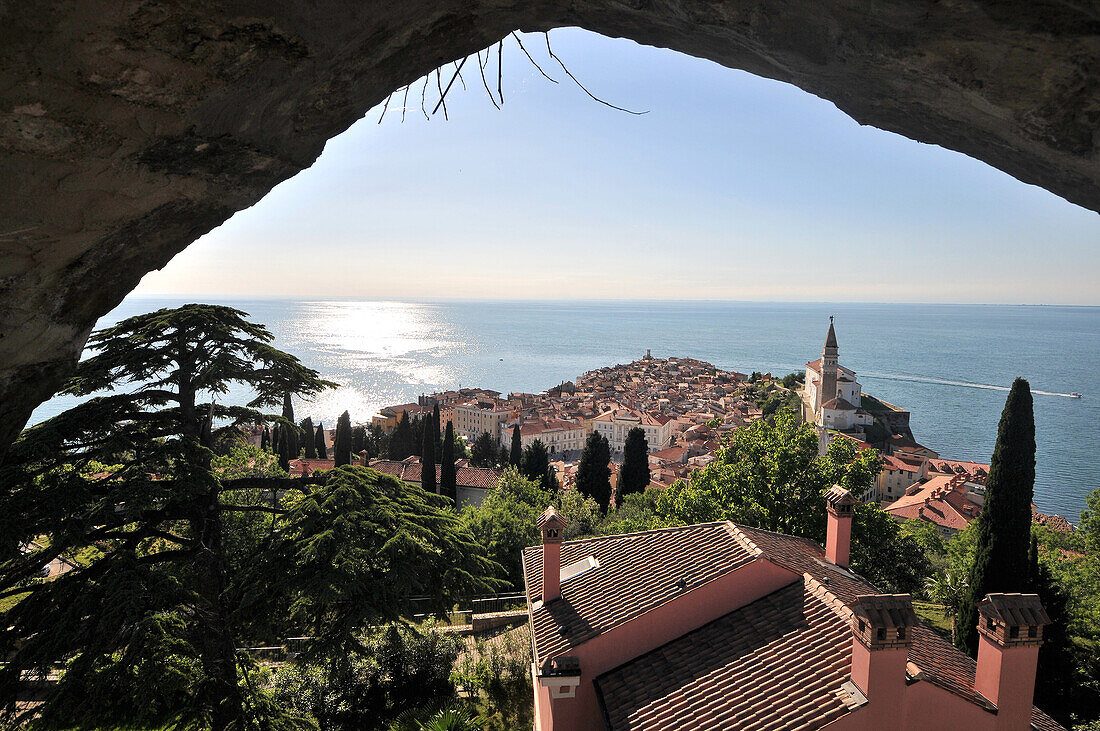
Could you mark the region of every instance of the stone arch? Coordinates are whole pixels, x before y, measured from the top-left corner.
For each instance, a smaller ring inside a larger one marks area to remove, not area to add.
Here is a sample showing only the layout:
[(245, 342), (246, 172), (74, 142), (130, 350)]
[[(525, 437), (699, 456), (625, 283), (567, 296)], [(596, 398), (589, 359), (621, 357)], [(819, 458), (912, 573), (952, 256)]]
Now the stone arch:
[(568, 25), (682, 52), (792, 84), (831, 101), (857, 121), (962, 152), (1091, 209), (1100, 210), (1100, 10), (1088, 0), (504, 0), (315, 0), (183, 0), (169, 4), (146, 0), (49, 2), (0, 4), (0, 264), (0, 447), (8, 444), (36, 405), (50, 396), (74, 363), (95, 320), (116, 305), (145, 274), (315, 160), (327, 139), (339, 134), (392, 91), (437, 67), (490, 45), (513, 30), (541, 31)]

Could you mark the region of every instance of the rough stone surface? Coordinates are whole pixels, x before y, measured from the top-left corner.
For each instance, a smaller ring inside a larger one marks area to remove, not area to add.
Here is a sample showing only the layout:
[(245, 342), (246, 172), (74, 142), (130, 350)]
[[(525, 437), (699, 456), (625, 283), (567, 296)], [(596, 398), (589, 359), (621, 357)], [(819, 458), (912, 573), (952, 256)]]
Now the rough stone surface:
[(594, 0), (523, 2), (515, 0), (326, 0), (0, 1), (0, 439), (6, 446), (35, 406), (51, 394), (77, 359), (92, 324), (125, 296), (146, 273), (316, 159), (326, 140), (343, 131), (389, 93), (440, 65), (486, 47), (514, 29), (534, 31), (569, 25), (673, 49), (796, 85), (829, 100), (858, 121), (966, 153), (1093, 210), (1100, 210), (1100, 8), (1091, 0)]

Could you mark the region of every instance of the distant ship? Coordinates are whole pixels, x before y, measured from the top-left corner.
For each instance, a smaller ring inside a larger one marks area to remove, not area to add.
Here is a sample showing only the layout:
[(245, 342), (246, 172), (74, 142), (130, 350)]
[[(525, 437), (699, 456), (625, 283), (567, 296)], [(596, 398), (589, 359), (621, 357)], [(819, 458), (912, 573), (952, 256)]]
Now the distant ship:
[(1077, 392), (1073, 392), (1067, 395), (1071, 398), (1078, 399), (1082, 398), (1082, 394)]

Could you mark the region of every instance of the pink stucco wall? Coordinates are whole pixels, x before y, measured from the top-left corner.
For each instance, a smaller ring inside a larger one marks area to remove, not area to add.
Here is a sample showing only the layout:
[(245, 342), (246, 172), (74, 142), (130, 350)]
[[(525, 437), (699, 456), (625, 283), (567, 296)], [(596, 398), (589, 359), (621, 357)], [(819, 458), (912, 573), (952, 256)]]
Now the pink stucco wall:
[(762, 559), (758, 559), (736, 570), (724, 575), (585, 643), (568, 654), (579, 657), (582, 676), (575, 698), (550, 699), (549, 688), (537, 686), (535, 693), (536, 730), (541, 731), (578, 731), (604, 728), (593, 681), (597, 676), (793, 582), (802, 577)]
[[(1027, 731), (1030, 727), (1030, 715), (1032, 688), (1014, 690), (1026, 698), (1026, 707), (1014, 710), (1010, 700), (1006, 705), (1004, 696), (999, 712), (993, 712), (968, 701), (930, 682), (918, 681), (911, 684), (902, 683), (900, 702), (885, 719), (874, 707), (874, 684), (868, 696), (869, 704), (825, 727), (830, 731), (874, 731), (885, 728), (901, 731), (957, 731), (962, 728), (968, 731)], [(980, 670), (990, 671), (994, 666), (985, 661), (993, 658), (980, 658)], [(1026, 681), (1029, 675), (1025, 667), (1019, 676)], [(861, 669), (853, 666), (853, 677)], [(1032, 670), (1030, 677), (1033, 684), (1035, 674)], [(885, 708), (881, 712), (890, 713), (891, 709)]]
[(1012, 646), (1000, 648), (983, 635), (979, 635), (978, 669), (976, 674), (975, 689), (997, 705), (999, 718), (998, 731), (1027, 727), (1022, 724), (1029, 721), (1033, 700), (1039, 648), (1038, 644)]

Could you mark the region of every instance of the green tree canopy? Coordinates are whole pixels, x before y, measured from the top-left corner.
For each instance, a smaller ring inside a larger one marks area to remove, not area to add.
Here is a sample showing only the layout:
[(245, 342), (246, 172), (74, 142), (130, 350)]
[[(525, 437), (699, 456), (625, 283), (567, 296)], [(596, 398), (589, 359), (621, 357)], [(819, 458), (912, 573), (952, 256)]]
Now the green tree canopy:
[[(494, 573), (481, 548), (438, 499), (372, 471), (346, 467), (301, 480), (273, 474), (241, 474), (240, 464), (220, 462), (202, 441), (204, 414), (252, 424), (280, 419), (258, 409), (279, 404), (287, 392), (307, 396), (331, 385), (293, 357), (270, 346), (271, 335), (241, 312), (227, 307), (190, 305), (127, 319), (91, 337), (93, 355), (81, 362), (65, 391), (78, 395), (108, 391), (22, 433), (0, 467), (0, 596), (20, 599), (0, 612), (0, 645), (7, 653), (0, 674), (0, 725), (18, 725), (23, 710), (13, 704), (21, 677), (65, 670), (35, 712), (42, 727), (250, 727), (277, 722), (278, 710), (250, 695), (249, 664), (236, 652), (239, 645), (274, 642), (273, 622), (293, 625), (294, 634), (311, 634), (310, 656), (357, 651), (357, 636), (367, 625), (411, 613), (410, 596), (425, 595), (441, 610), (455, 594), (492, 590), (480, 577)], [(58, 555), (80, 556), (81, 567), (48, 582), (31, 583), (40, 567)], [(226, 393), (233, 383), (249, 387), (257, 397), (245, 407), (225, 407), (199, 399)], [(247, 459), (248, 469), (267, 469), (256, 459)]]
[(471, 465), (477, 467), (493, 467), (497, 462), (497, 439), (490, 432), (485, 431), (478, 436), (471, 448)]
[(536, 523), (539, 514), (550, 505), (551, 495), (536, 482), (526, 478), (513, 466), (506, 470), (496, 486), (490, 490), (480, 507), (468, 505), (463, 508), (462, 519), (471, 534), (477, 536), (486, 550), (488, 557), (501, 567), (500, 577), (506, 579), (514, 589), (521, 590), (524, 586), (520, 553), (523, 548), (538, 543), (539, 533)]
[(402, 412), (398, 419), (397, 425), (390, 437), (388, 458), (392, 460), (403, 460), (419, 450), (415, 449), (413, 428), (406, 412)]
[(422, 472), (421, 485), (426, 491), (435, 493), (439, 492), (436, 480), (436, 449), (438, 442), (430, 417), (428, 417), (426, 427), (423, 431), (422, 437), (423, 441), (421, 451)]
[(556, 489), (557, 485), (554, 472), (549, 463), (549, 455), (546, 447), (541, 440), (536, 440), (524, 450), (522, 472), (527, 478), (540, 484), (543, 489), (550, 491)]
[(511, 437), (511, 444), (509, 454), (510, 464), (518, 469), (522, 466), (523, 451), (520, 427), (518, 423), (513, 426)]
[(651, 476), (648, 458), (649, 447), (644, 430), (639, 427), (634, 427), (628, 432), (624, 447), (624, 460), (619, 475), (616, 491), (616, 504), (622, 504), (623, 496), (644, 491), (650, 482)]
[(677, 482), (662, 497), (658, 505), (663, 514), (684, 524), (728, 520), (777, 532), (823, 541), (825, 530), (824, 492), (836, 483), (858, 496), (871, 487), (881, 466), (881, 458), (875, 450), (867, 450), (856, 455), (850, 440), (836, 439), (831, 442), (825, 455), (819, 457), (817, 433), (811, 425), (799, 424), (796, 415), (778, 412), (773, 421), (761, 420), (733, 431), (729, 444), (718, 451), (715, 460), (693, 474), (690, 483)]
[(999, 423), (998, 434), (986, 482), (986, 492), (982, 511), (976, 521), (977, 529), (975, 557), (968, 576), (969, 596), (959, 611), (957, 638), (958, 646), (976, 657), (977, 651), (977, 605), (989, 592), (1018, 592), (1027, 590), (1035, 465), (1035, 432), (1032, 397), (1028, 382), (1018, 377), (1012, 385)]
[(311, 417), (306, 417), (300, 424), (300, 428), (303, 434), (302, 441), (304, 448), (304, 456), (308, 459), (317, 459), (316, 433)]
[(315, 446), (318, 458), (323, 459), (327, 459), (326, 437), (323, 422), (318, 424), (315, 437)]
[(349, 412), (345, 410), (338, 419), (337, 425), (334, 437), (333, 450), (334, 467), (338, 467), (350, 464), (351, 458), (352, 436), (352, 430)]
[(457, 502), (457, 477), (455, 451), (455, 436), (452, 421), (447, 421), (442, 449), (440, 464), (440, 477), (439, 492), (453, 502)]
[(606, 438), (598, 432), (594, 431), (587, 438), (578, 465), (576, 476), (576, 487), (581, 494), (594, 500), (605, 513), (611, 503), (610, 469), (610, 447)]

